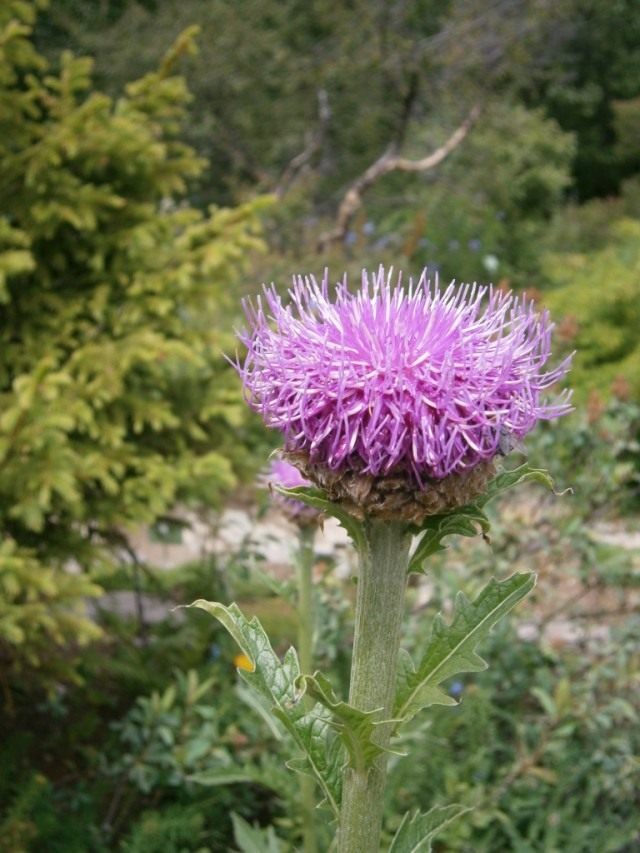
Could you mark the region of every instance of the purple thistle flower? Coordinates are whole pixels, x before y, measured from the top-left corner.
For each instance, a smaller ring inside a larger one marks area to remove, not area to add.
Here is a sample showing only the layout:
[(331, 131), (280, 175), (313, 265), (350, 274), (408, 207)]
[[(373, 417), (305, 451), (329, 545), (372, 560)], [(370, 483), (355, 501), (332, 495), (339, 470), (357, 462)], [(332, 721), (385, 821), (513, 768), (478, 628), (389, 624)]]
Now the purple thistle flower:
[(277, 505), (291, 521), (304, 525), (316, 523), (321, 515), (319, 511), (294, 498), (287, 497), (272, 489), (273, 486), (281, 486), (287, 489), (302, 486), (313, 486), (311, 482), (305, 478), (295, 466), (281, 458), (275, 457), (271, 461), (268, 469), (260, 476), (258, 481), (261, 486), (270, 489), (273, 503)]
[(283, 432), (286, 451), (301, 454), (335, 472), (352, 471), (377, 477), (402, 472), (418, 485), (469, 470), (499, 453), (506, 435), (521, 439), (542, 419), (554, 419), (571, 411), (570, 392), (564, 391), (555, 401), (545, 402), (542, 393), (566, 374), (572, 357), (546, 371), (553, 325), (546, 312), (539, 313), (532, 302), (492, 287), (451, 284), (443, 290), (426, 279), (426, 269), (416, 284), (392, 283), (392, 272), (381, 269), (371, 277), (364, 271), (360, 290), (350, 294), (345, 280), (336, 286), (334, 302), (330, 298), (327, 275), (319, 285), (313, 277), (296, 277), (285, 305), (273, 286), (264, 288), (264, 298), (244, 303), (249, 329), (239, 336), (249, 351), (243, 366), (237, 365), (250, 403), (269, 426)]

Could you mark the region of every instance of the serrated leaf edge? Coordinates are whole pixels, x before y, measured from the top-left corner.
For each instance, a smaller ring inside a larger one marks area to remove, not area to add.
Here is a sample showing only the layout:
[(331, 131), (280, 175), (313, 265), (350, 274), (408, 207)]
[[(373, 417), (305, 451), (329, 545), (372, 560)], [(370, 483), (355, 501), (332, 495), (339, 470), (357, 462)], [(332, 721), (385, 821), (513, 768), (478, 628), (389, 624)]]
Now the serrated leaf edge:
[[(246, 622), (248, 626), (257, 626), (265, 632), (255, 614), (249, 621), (235, 603), (227, 606), (217, 602), (211, 602), (204, 599), (198, 599), (190, 604), (181, 606), (186, 609), (195, 608), (201, 609), (218, 620), (233, 638), (242, 651), (253, 664), (252, 672), (256, 672), (256, 662), (242, 635), (241, 631), (233, 621), (233, 616), (238, 616)], [(275, 717), (281, 721), (302, 752), (312, 769), (316, 780), (321, 786), (325, 798), (337, 818), (339, 814), (339, 806), (334, 797), (331, 790), (295, 728), (287, 716), (285, 708), (281, 708), (275, 703), (271, 709)], [(297, 654), (294, 648), (290, 647), (285, 655), (285, 659), (292, 653), (297, 660)], [(247, 681), (249, 687), (253, 686)], [(241, 677), (243, 673), (239, 670)]]
[[(383, 708), (362, 711), (337, 697), (323, 673), (316, 672), (312, 676), (302, 674), (296, 681), (296, 685), (300, 690), (302, 695), (306, 693), (319, 702), (333, 715), (329, 723), (339, 734), (349, 757), (348, 765), (358, 772), (368, 771), (378, 756), (385, 753), (403, 756), (404, 752), (388, 747), (384, 747), (372, 740), (370, 736), (376, 728), (387, 725), (391, 728), (402, 721), (394, 719), (372, 719), (382, 714)], [(360, 737), (351, 735), (355, 730), (355, 726), (349, 726), (349, 717), (365, 726), (371, 726), (365, 741)], [(362, 760), (358, 760), (358, 753), (353, 747), (354, 740), (359, 742)]]
[[(430, 842), (435, 835), (447, 826), (464, 814), (474, 810), (470, 807), (455, 804), (447, 806), (435, 807), (424, 813), (420, 813), (418, 809), (413, 812), (406, 812), (392, 840), (388, 853), (419, 853), (420, 849), (425, 842)], [(451, 812), (450, 816), (446, 818), (439, 824), (431, 830), (415, 845), (410, 850), (402, 851), (394, 851), (394, 846), (401, 832), (407, 823), (411, 823), (420, 818), (425, 818), (437, 811), (447, 812)]]
[[(522, 585), (513, 590), (507, 598), (501, 600), (474, 626), (472, 630), (461, 639), (434, 668), (425, 678), (421, 679), (411, 691), (400, 707), (395, 710), (394, 716), (404, 721), (406, 716), (407, 710), (413, 700), (427, 679), (432, 680), (448, 661), (459, 652), (463, 645), (467, 644), (474, 635), (482, 634), (482, 629), (495, 615), (497, 611), (504, 610), (504, 615), (527, 594), (535, 586), (536, 578), (534, 573), (516, 573), (500, 583), (493, 578), (477, 597), (475, 602), (485, 593), (491, 584), (500, 585), (519, 577), (523, 578)], [(454, 624), (457, 609), (470, 603), (462, 593), (458, 593), (452, 621), (449, 626), (445, 626), (441, 614), (436, 617), (432, 633), (433, 638), (441, 625), (445, 630)], [(487, 664), (475, 651), (475, 646), (480, 641), (479, 636), (471, 651), (472, 660), (477, 659), (478, 671), (487, 668)], [(414, 670), (418, 674), (420, 666)], [(436, 680), (434, 686), (439, 685)]]
[[(517, 467), (501, 471), (487, 484), (486, 491), (470, 503), (454, 509), (450, 512), (426, 517), (424, 527), (413, 529), (416, 535), (422, 534), (417, 546), (410, 559), (408, 572), (420, 573), (422, 564), (427, 557), (447, 549), (441, 543), (446, 536), (453, 535), (474, 536), (480, 531), (485, 538), (490, 529), (490, 522), (484, 511), (484, 507), (491, 501), (508, 490), (528, 481), (537, 482), (547, 487), (554, 495), (560, 497), (574, 492), (570, 487), (559, 492), (550, 473), (544, 469), (531, 467), (527, 462)], [(454, 529), (457, 520), (461, 527), (466, 524), (466, 529), (442, 530), (449, 522)], [(438, 525), (434, 528), (433, 523), (437, 517)], [(472, 525), (477, 525), (475, 532)]]

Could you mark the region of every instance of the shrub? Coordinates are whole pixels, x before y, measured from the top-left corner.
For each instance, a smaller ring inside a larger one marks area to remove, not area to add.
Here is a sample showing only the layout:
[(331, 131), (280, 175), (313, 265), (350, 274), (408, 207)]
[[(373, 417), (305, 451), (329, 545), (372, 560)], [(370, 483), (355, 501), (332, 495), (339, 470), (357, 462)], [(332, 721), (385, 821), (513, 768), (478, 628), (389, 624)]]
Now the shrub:
[(544, 302), (557, 317), (565, 317), (558, 330), (564, 336), (566, 346), (577, 350), (571, 381), (579, 401), (583, 401), (594, 390), (606, 395), (611, 394), (612, 384), (621, 377), (628, 383), (628, 390), (636, 400), (640, 397), (640, 340), (637, 333), (640, 323), (640, 304), (638, 300), (638, 277), (640, 273), (640, 219), (622, 218), (610, 227), (610, 243), (593, 251), (553, 254), (546, 259), (546, 272), (555, 289), (544, 293)]
[(151, 522), (177, 501), (216, 502), (222, 490), (232, 486), (241, 455), (236, 433), (243, 421), (231, 369), (220, 358), (222, 320), (229, 291), (253, 252), (261, 247), (257, 234), (259, 201), (231, 210), (198, 211), (188, 204), (187, 182), (202, 172), (205, 164), (176, 138), (188, 96), (182, 79), (172, 74), (177, 58), (193, 49), (192, 32), (180, 37), (158, 70), (133, 83), (115, 100), (91, 89), (91, 61), (63, 54), (59, 69), (51, 69), (29, 41), (37, 4), (10, 0), (0, 8), (0, 208), (0, 520), (3, 543), (0, 553), (0, 655), (14, 666), (44, 666), (58, 673), (69, 670), (65, 656), (51, 652), (89, 641), (97, 631), (81, 614), (81, 599), (99, 592), (87, 573), (109, 557), (109, 550), (128, 525)]

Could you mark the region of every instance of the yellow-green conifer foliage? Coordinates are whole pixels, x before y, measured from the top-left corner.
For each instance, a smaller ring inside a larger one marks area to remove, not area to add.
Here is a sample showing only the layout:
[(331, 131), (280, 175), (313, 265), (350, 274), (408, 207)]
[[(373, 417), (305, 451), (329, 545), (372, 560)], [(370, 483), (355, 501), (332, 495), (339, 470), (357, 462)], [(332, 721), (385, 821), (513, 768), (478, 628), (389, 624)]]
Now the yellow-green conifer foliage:
[(577, 402), (583, 402), (593, 390), (607, 397), (616, 385), (626, 387), (635, 400), (640, 399), (640, 301), (639, 297), (640, 263), (640, 221), (629, 217), (620, 219), (611, 225), (607, 245), (583, 253), (558, 253), (547, 258), (545, 269), (556, 288), (543, 294), (544, 304), (550, 308), (554, 316), (564, 320), (560, 325), (560, 335), (568, 329), (566, 346), (577, 350), (571, 376), (571, 385), (575, 388)]
[(226, 342), (221, 332), (227, 304), (237, 302), (234, 285), (249, 256), (261, 247), (256, 220), (262, 200), (236, 208), (198, 212), (185, 198), (187, 180), (198, 177), (206, 165), (176, 139), (188, 96), (182, 79), (172, 71), (179, 55), (193, 49), (191, 31), (180, 37), (158, 71), (128, 85), (122, 97), (113, 99), (91, 89), (91, 61), (64, 54), (58, 68), (50, 68), (29, 41), (38, 3), (6, 0), (0, 5), (0, 589), (0, 657), (16, 665), (51, 666), (54, 647), (75, 646), (96, 636), (97, 628), (81, 614), (84, 598), (98, 593), (91, 571), (109, 556), (104, 547), (113, 531), (153, 520), (178, 501), (214, 502), (233, 481), (241, 414), (235, 377), (219, 355)]

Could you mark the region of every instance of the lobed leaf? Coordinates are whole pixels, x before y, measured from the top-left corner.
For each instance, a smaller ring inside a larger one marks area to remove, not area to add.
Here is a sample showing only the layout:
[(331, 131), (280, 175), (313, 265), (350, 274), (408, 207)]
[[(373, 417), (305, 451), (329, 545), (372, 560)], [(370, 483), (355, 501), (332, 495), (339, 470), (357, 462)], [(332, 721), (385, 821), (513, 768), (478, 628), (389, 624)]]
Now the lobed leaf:
[(453, 509), (449, 512), (430, 516), (413, 532), (421, 536), (409, 562), (408, 572), (421, 572), (424, 561), (431, 555), (447, 549), (441, 542), (445, 537), (451, 535), (474, 536), (480, 533), (486, 537), (490, 529), (490, 521), (484, 510), (487, 503), (508, 490), (525, 482), (537, 482), (545, 486), (559, 496), (567, 492), (556, 492), (552, 477), (546, 470), (531, 467), (527, 462), (514, 469), (501, 472), (488, 483), (486, 491), (470, 504)]
[(477, 644), (488, 635), (492, 627), (535, 586), (535, 575), (531, 573), (517, 573), (503, 581), (491, 580), (474, 601), (470, 602), (462, 592), (457, 595), (451, 625), (446, 625), (440, 613), (435, 618), (430, 639), (418, 667), (413, 667), (407, 654), (403, 656), (401, 675), (396, 697), (394, 716), (404, 722), (410, 720), (421, 708), (436, 704), (455, 704), (454, 700), (440, 688), (440, 684), (446, 679), (463, 672), (481, 671), (488, 665), (476, 652)]
[(344, 761), (342, 746), (334, 730), (330, 711), (318, 702), (312, 709), (306, 709), (301, 701), (302, 695), (299, 688), (300, 668), (296, 652), (291, 646), (281, 661), (272, 648), (266, 633), (255, 616), (248, 620), (236, 604), (225, 605), (200, 599), (189, 605), (203, 610), (221, 622), (253, 665), (253, 671), (238, 670), (241, 678), (264, 699), (269, 703), (272, 712), (292, 738), (303, 754), (302, 760), (296, 759), (287, 765), (292, 769), (312, 775), (319, 783), (326, 799), (337, 817), (340, 799), (341, 772)]
[(388, 853), (429, 853), (431, 849), (431, 841), (444, 828), (470, 809), (462, 805), (455, 804), (444, 807), (435, 807), (425, 813), (416, 812), (412, 815), (407, 811), (393, 839)]
[(326, 676), (318, 672), (312, 676), (301, 676), (299, 683), (303, 691), (320, 703), (331, 712), (330, 724), (339, 734), (349, 757), (349, 766), (362, 773), (372, 766), (376, 758), (382, 753), (389, 750), (382, 748), (373, 738), (376, 728), (385, 723), (392, 722), (379, 720), (381, 710), (364, 712), (337, 698)]
[(549, 472), (544, 469), (534, 468), (527, 463), (513, 469), (501, 472), (489, 482), (486, 492), (475, 501), (475, 505), (482, 506), (509, 489), (526, 482), (536, 482), (545, 486), (556, 495), (561, 496), (572, 490), (568, 489), (561, 492), (556, 491), (554, 482)]
[(480, 530), (485, 536), (490, 528), (490, 520), (479, 506), (468, 505), (455, 509), (448, 513), (428, 516), (420, 529), (423, 533), (416, 548), (410, 558), (408, 572), (421, 572), (424, 561), (433, 554), (445, 550), (446, 546), (441, 543), (444, 537), (455, 534), (470, 537), (477, 535)]

